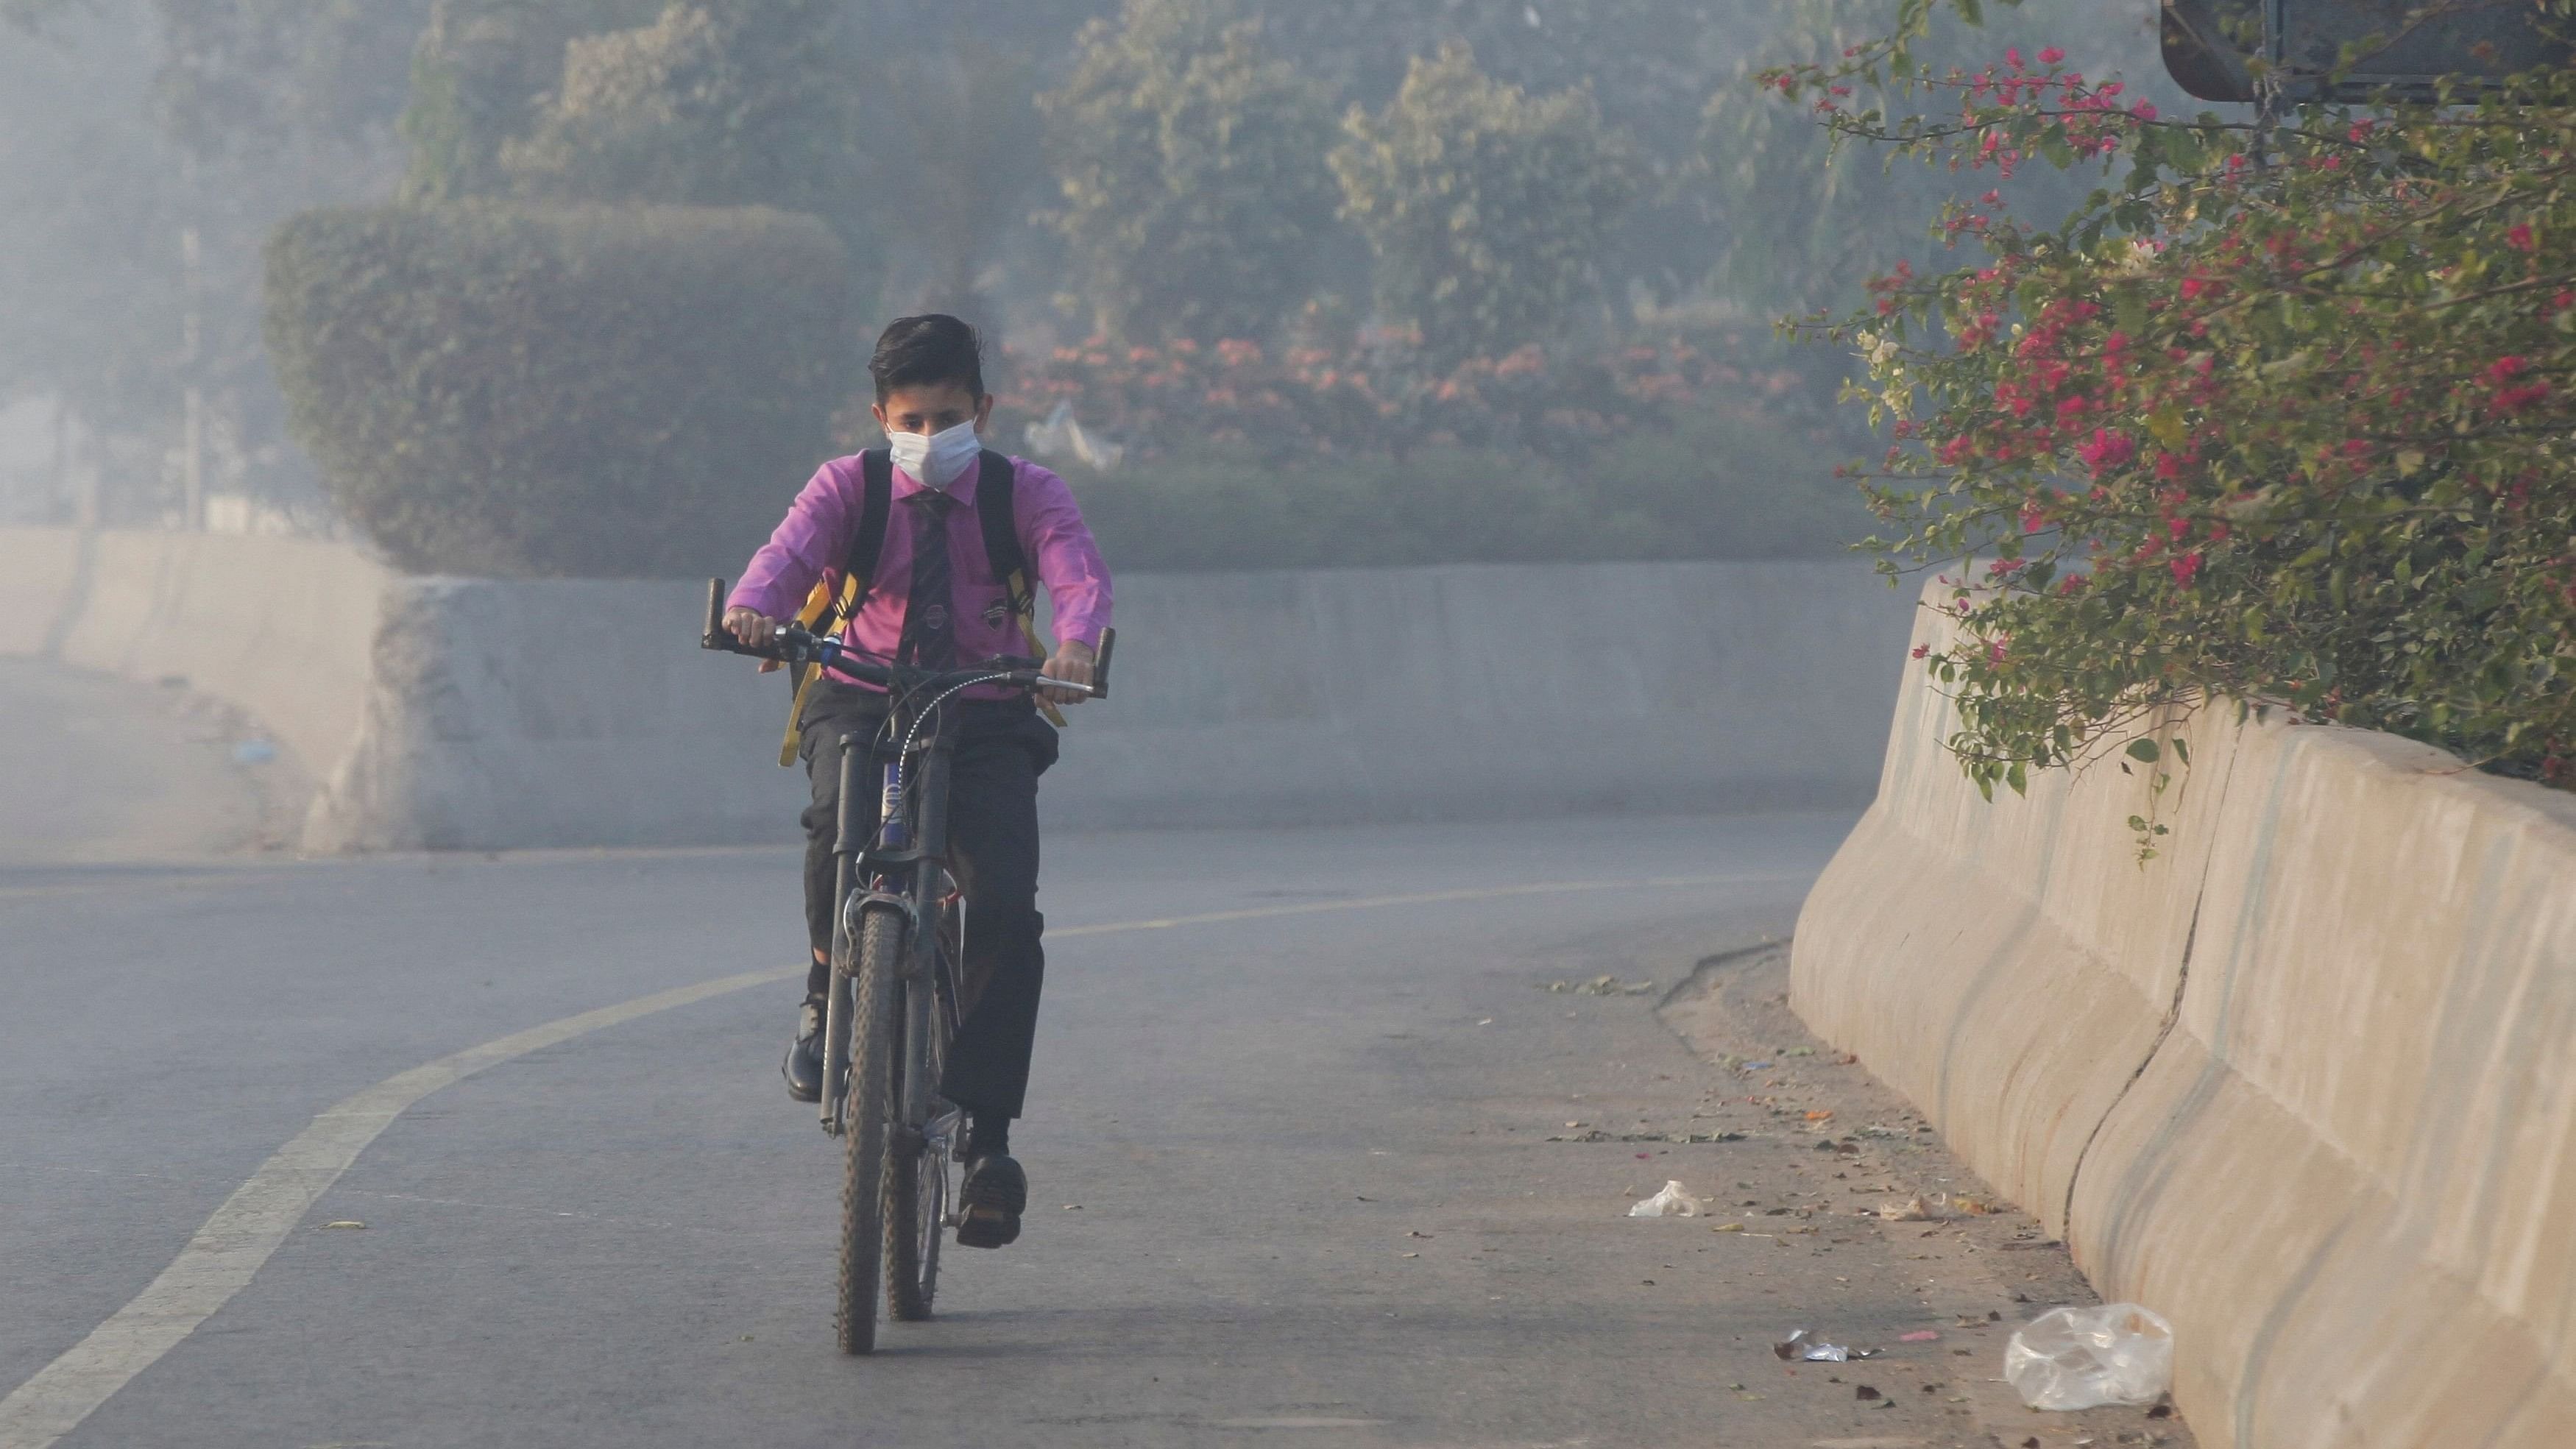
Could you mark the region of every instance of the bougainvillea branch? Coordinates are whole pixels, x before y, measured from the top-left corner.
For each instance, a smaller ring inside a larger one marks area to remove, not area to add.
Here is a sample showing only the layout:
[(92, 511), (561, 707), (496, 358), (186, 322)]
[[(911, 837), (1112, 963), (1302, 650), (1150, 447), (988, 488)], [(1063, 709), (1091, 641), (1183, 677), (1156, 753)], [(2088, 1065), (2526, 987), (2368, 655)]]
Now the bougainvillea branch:
[[(1954, 752), (1984, 788), (2133, 746), (2147, 723), (2215, 699), (2411, 735), (2562, 786), (2576, 777), (2576, 184), (2576, 74), (2535, 73), (2429, 104), (2285, 105), (2263, 122), (2163, 117), (2049, 49), (1935, 77), (1889, 66), (1888, 45), (1764, 78), (1854, 144), (1878, 144), (1961, 174), (1990, 173), (1995, 188), (1945, 209), (1935, 232), (1975, 259), (1946, 273), (1880, 277), (1856, 314), (1802, 325), (1861, 352), (1869, 382), (1855, 389), (1893, 438), (1883, 460), (1856, 468), (1888, 532), (1871, 542), (1889, 574), (1942, 569), (1961, 642), (1924, 660), (1961, 708)], [(2053, 226), (2014, 215), (2005, 179), (2029, 165), (2098, 169), (2103, 183), (2073, 215)]]

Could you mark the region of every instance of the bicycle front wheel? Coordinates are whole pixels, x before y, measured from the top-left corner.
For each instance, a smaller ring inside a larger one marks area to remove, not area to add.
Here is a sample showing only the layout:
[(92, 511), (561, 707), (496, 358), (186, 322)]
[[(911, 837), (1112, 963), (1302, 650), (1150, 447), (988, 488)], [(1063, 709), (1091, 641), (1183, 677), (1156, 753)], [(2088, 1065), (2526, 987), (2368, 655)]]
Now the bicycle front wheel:
[(836, 1320), (840, 1350), (852, 1354), (870, 1353), (874, 1347), (885, 1225), (884, 1207), (895, 1077), (900, 1070), (897, 1024), (905, 930), (901, 916), (888, 908), (864, 911), (856, 940), (843, 948), (854, 960), (836, 963), (836, 974), (847, 974), (853, 998), (849, 1075), (843, 1117), (845, 1168)]

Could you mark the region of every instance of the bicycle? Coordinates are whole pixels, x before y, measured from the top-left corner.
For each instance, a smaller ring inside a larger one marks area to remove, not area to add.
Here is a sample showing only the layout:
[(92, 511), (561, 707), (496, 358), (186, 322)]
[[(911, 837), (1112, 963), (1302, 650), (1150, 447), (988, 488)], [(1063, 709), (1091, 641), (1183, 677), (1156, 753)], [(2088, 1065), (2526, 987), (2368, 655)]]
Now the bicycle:
[[(845, 1146), (836, 1333), (845, 1354), (873, 1351), (880, 1280), (889, 1315), (902, 1322), (931, 1317), (943, 1233), (965, 1222), (950, 1211), (963, 1113), (936, 1095), (950, 1042), (981, 989), (962, 975), (966, 901), (950, 868), (947, 837), (948, 767), (954, 744), (941, 706), (974, 685), (1078, 689), (1105, 700), (1116, 632), (1104, 629), (1090, 686), (1046, 678), (1042, 661), (1005, 655), (954, 671), (927, 671), (861, 657), (839, 641), (790, 624), (767, 648), (744, 645), (722, 627), (725, 580), (711, 580), (702, 649), (829, 669), (888, 689), (890, 707), (878, 741), (844, 735), (839, 790), (834, 929), (825, 1012), (821, 1126)], [(864, 771), (878, 765), (878, 826), (862, 839)]]

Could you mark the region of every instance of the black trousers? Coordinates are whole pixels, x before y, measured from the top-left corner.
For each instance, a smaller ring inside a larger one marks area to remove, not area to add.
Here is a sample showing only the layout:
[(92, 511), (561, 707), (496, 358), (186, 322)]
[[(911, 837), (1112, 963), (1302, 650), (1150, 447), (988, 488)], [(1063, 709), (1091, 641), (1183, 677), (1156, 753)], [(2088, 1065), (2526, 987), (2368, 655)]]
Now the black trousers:
[[(1058, 757), (1057, 732), (1025, 701), (950, 703), (956, 712), (949, 792), (949, 842), (968, 898), (964, 973), (987, 982), (962, 1024), (949, 1056), (941, 1095), (968, 1109), (1019, 1117), (1024, 1105), (1043, 977), (1043, 916), (1035, 909), (1040, 852), (1036, 780)], [(843, 736), (856, 734), (863, 746), (876, 738), (887, 708), (883, 693), (825, 680), (809, 690), (800, 723), (813, 800), (801, 817), (806, 832), (805, 897), (810, 946), (828, 954), (834, 927), (835, 857)], [(871, 771), (861, 804), (873, 826), (880, 804)], [(809, 993), (820, 994), (828, 979), (828, 968), (817, 964), (809, 978)]]

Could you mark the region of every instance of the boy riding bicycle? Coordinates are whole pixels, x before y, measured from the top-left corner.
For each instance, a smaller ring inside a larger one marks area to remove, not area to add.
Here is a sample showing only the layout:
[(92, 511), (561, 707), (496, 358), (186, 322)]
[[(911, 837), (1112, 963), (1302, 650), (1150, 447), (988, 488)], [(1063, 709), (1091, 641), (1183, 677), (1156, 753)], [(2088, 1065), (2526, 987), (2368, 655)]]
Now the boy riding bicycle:
[[(1057, 641), (1043, 671), (1050, 678), (1088, 685), (1101, 632), (1110, 622), (1111, 580), (1065, 481), (1042, 466), (983, 452), (979, 435), (991, 418), (976, 331), (957, 318), (938, 314), (900, 319), (882, 333), (869, 367), (890, 457), (848, 456), (822, 466), (729, 596), (723, 626), (745, 645), (766, 646), (820, 583), (846, 613), (839, 637), (864, 656), (938, 670), (1025, 650), (1020, 600), (979, 524), (1008, 502), (1003, 548), (1011, 541), (1049, 595)], [(970, 911), (964, 971), (988, 982), (953, 1041), (941, 1093), (971, 1117), (961, 1202), (996, 1208), (958, 1238), (965, 1246), (1000, 1247), (1015, 1239), (1028, 1195), (1024, 1173), (1009, 1153), (1009, 1123), (1023, 1112), (1043, 971), (1043, 918), (1036, 908), (1039, 845), (1036, 780), (1057, 758), (1057, 734), (1030, 699), (999, 687), (970, 690), (958, 703), (948, 825)], [(874, 740), (890, 706), (883, 689), (828, 672), (800, 692), (796, 721), (814, 802), (803, 813), (805, 906), (812, 962), (797, 1028), (782, 1069), (794, 1100), (813, 1103), (821, 1097), (823, 1003), (837, 902), (834, 853), (843, 736)], [(872, 521), (868, 494), (871, 471), (892, 484)], [(1044, 691), (1050, 705), (1071, 705), (1086, 697), (1073, 690)], [(856, 558), (866, 533), (880, 535), (874, 559)], [(981, 496), (995, 484), (1008, 488), (1007, 500)]]

